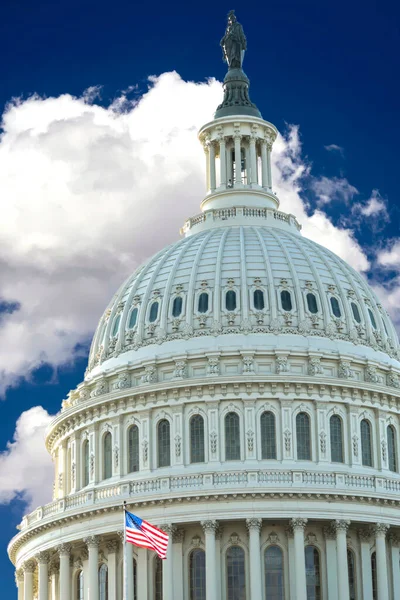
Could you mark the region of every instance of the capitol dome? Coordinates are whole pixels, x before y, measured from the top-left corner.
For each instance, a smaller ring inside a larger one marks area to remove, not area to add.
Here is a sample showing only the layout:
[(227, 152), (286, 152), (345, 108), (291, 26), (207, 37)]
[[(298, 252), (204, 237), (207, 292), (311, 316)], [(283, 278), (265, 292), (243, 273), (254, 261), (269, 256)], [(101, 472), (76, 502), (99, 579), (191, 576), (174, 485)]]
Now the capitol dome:
[[(277, 132), (249, 99), (249, 81), (241, 68), (247, 39), (232, 12), (222, 44), (229, 67), (224, 83), (224, 97), (212, 121), (203, 126), (198, 134), (206, 155), (206, 194), (200, 205), (201, 213), (187, 220), (181, 231), (183, 238), (155, 255), (123, 283), (102, 316), (94, 336), (84, 380), (70, 392), (48, 430), (46, 444), (55, 466), (53, 501), (25, 516), (8, 550), (15, 567), (19, 600), (340, 600), (398, 600), (400, 587), (400, 353), (396, 330), (366, 280), (332, 252), (302, 236), (297, 218), (279, 211), (279, 199), (272, 190), (271, 153)], [(123, 502), (135, 514), (170, 533), (167, 557), (163, 562), (149, 551), (123, 542)]]

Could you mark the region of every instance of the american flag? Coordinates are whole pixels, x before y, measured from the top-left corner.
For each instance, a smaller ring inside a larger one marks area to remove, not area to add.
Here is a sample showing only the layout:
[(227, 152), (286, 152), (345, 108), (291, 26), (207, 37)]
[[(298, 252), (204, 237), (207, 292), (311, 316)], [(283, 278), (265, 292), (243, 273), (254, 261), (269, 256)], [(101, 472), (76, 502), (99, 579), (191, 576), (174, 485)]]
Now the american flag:
[(125, 537), (126, 541), (140, 547), (150, 549), (155, 551), (162, 560), (166, 558), (169, 536), (163, 531), (137, 516), (125, 510)]

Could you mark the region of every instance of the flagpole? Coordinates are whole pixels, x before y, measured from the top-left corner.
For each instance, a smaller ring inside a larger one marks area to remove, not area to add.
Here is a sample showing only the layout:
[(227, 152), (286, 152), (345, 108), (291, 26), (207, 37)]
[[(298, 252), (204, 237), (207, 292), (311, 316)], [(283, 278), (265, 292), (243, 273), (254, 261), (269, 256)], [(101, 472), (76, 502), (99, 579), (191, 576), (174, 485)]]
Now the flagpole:
[(124, 533), (123, 542), (123, 600), (130, 600), (128, 598), (127, 566), (126, 540), (126, 501), (124, 501), (123, 506), (123, 535)]

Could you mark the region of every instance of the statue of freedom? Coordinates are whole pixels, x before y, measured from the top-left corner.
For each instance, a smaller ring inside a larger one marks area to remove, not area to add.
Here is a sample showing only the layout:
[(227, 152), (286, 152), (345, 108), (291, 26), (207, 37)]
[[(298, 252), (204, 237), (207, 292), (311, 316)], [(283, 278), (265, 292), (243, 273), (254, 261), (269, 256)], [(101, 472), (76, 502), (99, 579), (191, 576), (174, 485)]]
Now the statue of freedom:
[(245, 51), (247, 47), (247, 41), (242, 26), (237, 20), (233, 10), (228, 13), (228, 21), (226, 31), (224, 36), (221, 40), (220, 44), (223, 50), (223, 60), (227, 62), (229, 69), (241, 69)]

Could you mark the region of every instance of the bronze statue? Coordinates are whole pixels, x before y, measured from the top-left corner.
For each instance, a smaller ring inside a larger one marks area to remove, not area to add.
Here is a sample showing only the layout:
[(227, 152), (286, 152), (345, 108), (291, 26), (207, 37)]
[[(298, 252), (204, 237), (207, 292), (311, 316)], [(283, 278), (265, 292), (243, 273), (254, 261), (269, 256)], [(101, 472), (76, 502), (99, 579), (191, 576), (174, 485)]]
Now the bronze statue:
[(225, 34), (220, 43), (223, 50), (223, 58), (227, 63), (230, 69), (241, 69), (245, 51), (247, 47), (246, 38), (242, 26), (237, 20), (233, 10), (228, 13), (228, 22)]

